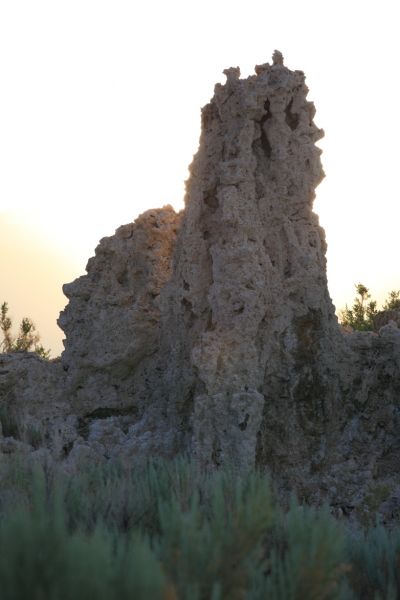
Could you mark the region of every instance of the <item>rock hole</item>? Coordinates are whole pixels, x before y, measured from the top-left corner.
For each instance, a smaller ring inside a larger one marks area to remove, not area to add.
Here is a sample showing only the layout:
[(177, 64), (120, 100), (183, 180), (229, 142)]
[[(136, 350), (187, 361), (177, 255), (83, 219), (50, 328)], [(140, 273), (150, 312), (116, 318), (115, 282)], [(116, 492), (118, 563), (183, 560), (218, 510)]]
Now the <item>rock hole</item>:
[(261, 140), (261, 145), (263, 149), (264, 153), (268, 159), (271, 157), (272, 152), (272, 148), (269, 141), (264, 129), (262, 129)]
[(91, 412), (84, 415), (84, 420), (91, 419), (106, 419), (111, 417), (136, 416), (139, 412), (136, 406), (132, 405), (132, 406), (123, 407), (119, 408), (111, 407), (100, 407), (96, 409)]
[(242, 431), (246, 430), (249, 418), (249, 414), (247, 413), (246, 412), (245, 419), (240, 423), (239, 424), (239, 429)]
[(73, 447), (73, 441), (71, 441), (65, 444), (64, 445), (62, 449), (63, 453), (63, 456), (66, 457), (69, 455)]
[(213, 447), (211, 455), (211, 460), (213, 464), (217, 466), (221, 466), (221, 449), (220, 447), (214, 439), (213, 446)]
[(121, 271), (123, 272), (118, 273), (116, 277), (117, 281), (120, 285), (122, 285), (126, 284), (127, 280), (127, 271), (125, 270)]
[(193, 306), (191, 302), (185, 298), (182, 298), (181, 303), (188, 311), (192, 311), (192, 308)]
[(271, 117), (270, 108), (270, 102), (268, 98), (264, 103), (264, 108), (266, 111), (266, 115), (264, 115), (263, 120), (265, 120)]
[(292, 98), (285, 110), (285, 120), (288, 125), (292, 130), (296, 129), (299, 123), (299, 115), (295, 113), (292, 112), (293, 98)]
[(217, 190), (215, 186), (214, 188), (205, 192), (203, 198), (204, 203), (212, 212), (216, 211), (219, 205), (218, 199), (217, 196)]
[(210, 311), (208, 318), (207, 327), (207, 331), (214, 331), (216, 327), (214, 322), (213, 321), (212, 316), (212, 312)]
[(261, 145), (265, 155), (269, 158), (271, 157), (272, 149), (266, 133), (264, 127), (265, 122), (272, 117), (270, 110), (270, 102), (268, 98), (264, 104), (265, 111), (266, 109), (266, 114), (262, 118), (260, 122), (261, 128)]

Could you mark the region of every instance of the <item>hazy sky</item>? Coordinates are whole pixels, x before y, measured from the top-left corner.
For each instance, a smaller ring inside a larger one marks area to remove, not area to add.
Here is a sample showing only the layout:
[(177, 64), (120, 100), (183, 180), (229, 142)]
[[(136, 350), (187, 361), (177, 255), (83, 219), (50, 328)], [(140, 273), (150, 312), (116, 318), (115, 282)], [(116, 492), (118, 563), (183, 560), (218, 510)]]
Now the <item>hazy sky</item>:
[(252, 73), (254, 65), (270, 60), (274, 48), (282, 50), (288, 68), (304, 70), (317, 113), (315, 120), (327, 135), (320, 143), (326, 178), (318, 189), (315, 208), (326, 231), (328, 243), (328, 273), (330, 293), (338, 309), (353, 299), (355, 282), (362, 281), (380, 300), (389, 289), (400, 288), (398, 257), (400, 216), (398, 174), (400, 128), (399, 35), (398, 1), (315, 0), (275, 2), (252, 0), (151, 1), (99, 0), (0, 0), (0, 302), (7, 299), (16, 320), (27, 314), (35, 320), (45, 346), (52, 348), (52, 356), (60, 353), (62, 334), (54, 322), (65, 303), (60, 285), (81, 274), (99, 239), (137, 216), (143, 210), (169, 203), (181, 208), (187, 168), (198, 145), (201, 106), (212, 96), (214, 84), (225, 79), (221, 72), (227, 67), (240, 65), (243, 77)]

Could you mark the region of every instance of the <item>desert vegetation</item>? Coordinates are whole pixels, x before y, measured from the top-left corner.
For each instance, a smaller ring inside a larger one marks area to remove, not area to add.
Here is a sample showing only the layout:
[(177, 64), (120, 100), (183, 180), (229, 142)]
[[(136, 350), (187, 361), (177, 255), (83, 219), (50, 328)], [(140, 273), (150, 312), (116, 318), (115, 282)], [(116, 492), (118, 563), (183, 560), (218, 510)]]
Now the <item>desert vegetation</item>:
[(46, 350), (40, 343), (40, 335), (37, 331), (32, 319), (25, 317), (21, 320), (17, 334), (12, 334), (13, 324), (12, 320), (9, 314), (9, 307), (7, 302), (3, 302), (1, 306), (0, 323), (0, 330), (3, 338), (0, 342), (0, 352), (8, 352), (31, 351), (35, 352), (44, 359), (50, 358), (50, 350)]
[(157, 599), (213, 600), (222, 599), (326, 600), (333, 599), (391, 600), (399, 597), (400, 530), (387, 531), (378, 525), (367, 531), (348, 531), (323, 507), (318, 510), (300, 504), (294, 499), (285, 510), (279, 506), (267, 478), (255, 470), (244, 476), (235, 475), (227, 468), (208, 474), (200, 473), (195, 464), (183, 458), (172, 461), (150, 460), (140, 462), (127, 469), (119, 465), (86, 468), (83, 474), (68, 476), (53, 468), (34, 467), (14, 458), (3, 472), (0, 496), (0, 589), (3, 600), (36, 599)]
[(351, 309), (347, 306), (340, 312), (340, 321), (342, 325), (351, 327), (352, 329), (360, 331), (371, 331), (375, 329), (374, 319), (380, 311), (393, 311), (400, 310), (400, 290), (392, 290), (388, 295), (383, 305), (379, 310), (377, 301), (372, 299), (368, 288), (361, 283), (355, 284), (356, 294)]

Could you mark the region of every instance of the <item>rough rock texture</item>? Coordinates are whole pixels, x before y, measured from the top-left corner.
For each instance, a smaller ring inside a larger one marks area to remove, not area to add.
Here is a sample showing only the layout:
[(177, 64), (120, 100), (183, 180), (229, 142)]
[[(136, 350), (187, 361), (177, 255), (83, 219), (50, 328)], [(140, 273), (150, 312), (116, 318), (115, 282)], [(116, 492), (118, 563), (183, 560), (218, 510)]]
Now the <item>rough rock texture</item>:
[[(216, 86), (214, 98), (202, 111), (202, 133), (199, 150), (190, 168), (191, 176), (187, 186), (186, 206), (176, 249), (173, 275), (162, 294), (163, 310), (162, 354), (168, 357), (164, 368), (173, 387), (167, 391), (171, 402), (178, 400), (193, 417), (189, 421), (195, 432), (196, 450), (202, 461), (218, 464), (225, 459), (225, 448), (232, 446), (222, 441), (221, 429), (217, 427), (214, 441), (210, 442), (210, 421), (221, 422), (231, 413), (235, 395), (241, 395), (240, 411), (229, 427), (227, 435), (238, 439), (235, 454), (241, 455), (246, 438), (252, 447), (254, 461), (256, 453), (254, 430), (259, 432), (257, 450), (258, 462), (265, 463), (276, 444), (267, 431), (285, 422), (285, 448), (291, 447), (293, 462), (303, 462), (304, 455), (294, 437), (294, 430), (302, 429), (307, 412), (317, 411), (329, 420), (332, 403), (338, 393), (335, 354), (338, 337), (337, 323), (327, 289), (324, 234), (312, 209), (315, 188), (323, 176), (319, 150), (314, 143), (324, 135), (313, 123), (314, 105), (306, 100), (307, 90), (302, 72), (287, 70), (278, 54), (273, 65), (257, 66), (257, 75), (241, 81), (238, 69), (227, 69), (227, 84)], [(207, 442), (202, 448), (199, 439), (201, 430), (207, 430)]]
[(368, 332), (356, 332), (345, 335), (345, 342), (352, 351), (342, 368), (342, 400), (337, 418), (337, 438), (330, 465), (322, 460), (317, 467), (321, 474), (315, 478), (314, 490), (320, 480), (327, 487), (319, 490), (319, 494), (325, 496), (333, 506), (337, 507), (347, 516), (353, 516), (360, 522), (373, 524), (378, 510), (384, 522), (398, 522), (400, 515), (400, 331), (393, 321), (380, 329), (378, 333)]
[(392, 321), (400, 328), (400, 310), (384, 310), (379, 312), (374, 316), (373, 320), (374, 330), (377, 332), (383, 327), (388, 324)]
[[(120, 227), (114, 236), (102, 239), (93, 258), (89, 260), (86, 275), (63, 287), (63, 291), (69, 299), (69, 304), (60, 315), (58, 323), (66, 334), (65, 349), (61, 357), (73, 410), (89, 412), (101, 408), (126, 409), (132, 406), (133, 398), (146, 400), (148, 395), (146, 380), (149, 360), (157, 351), (159, 344), (158, 324), (160, 319), (159, 296), (161, 290), (171, 275), (172, 254), (180, 218), (169, 205), (162, 209), (146, 211), (134, 223)], [(151, 362), (150, 371), (154, 368)]]
[(153, 354), (157, 347), (157, 326), (159, 319), (158, 296), (171, 274), (171, 256), (175, 241), (179, 217), (169, 205), (162, 209), (149, 211), (140, 216), (135, 223), (120, 227), (112, 237), (103, 238), (96, 250), (95, 256), (89, 260), (86, 275), (62, 287), (70, 302), (61, 314), (58, 322), (66, 335), (65, 350), (62, 356), (62, 363), (67, 369), (80, 368), (112, 369), (116, 365), (126, 364), (133, 368), (146, 356)]
[(70, 406), (62, 397), (65, 381), (64, 374), (59, 361), (43, 361), (35, 353), (0, 354), (0, 450), (6, 454), (11, 453), (18, 449), (29, 451), (44, 446), (51, 438), (51, 448), (56, 458), (62, 458), (63, 437), (67, 436), (68, 422), (74, 421), (76, 417), (70, 415)]
[[(63, 288), (70, 302), (58, 321), (66, 333), (65, 350), (60, 361), (51, 364), (26, 356), (6, 355), (0, 366), (0, 420), (3, 424), (2, 453), (24, 451), (62, 461), (71, 472), (83, 463), (116, 458), (129, 461), (136, 454), (189, 452), (204, 466), (211, 468), (228, 462), (240, 470), (256, 465), (270, 473), (283, 498), (293, 489), (307, 502), (328, 501), (337, 514), (368, 522), (378, 509), (387, 522), (400, 513), (399, 461), (400, 457), (400, 333), (393, 318), (380, 322), (375, 333), (346, 333), (339, 328), (327, 287), (324, 234), (312, 209), (315, 190), (323, 175), (317, 141), (323, 134), (313, 122), (315, 107), (309, 102), (303, 72), (286, 69), (281, 53), (275, 51), (272, 64), (257, 65), (254, 75), (241, 80), (239, 68), (226, 69), (226, 85), (217, 84), (213, 98), (202, 112), (202, 131), (199, 150), (191, 165), (183, 214), (178, 215), (169, 207), (148, 212), (100, 242), (84, 276)], [(17, 414), (20, 421), (18, 432), (6, 419)]]

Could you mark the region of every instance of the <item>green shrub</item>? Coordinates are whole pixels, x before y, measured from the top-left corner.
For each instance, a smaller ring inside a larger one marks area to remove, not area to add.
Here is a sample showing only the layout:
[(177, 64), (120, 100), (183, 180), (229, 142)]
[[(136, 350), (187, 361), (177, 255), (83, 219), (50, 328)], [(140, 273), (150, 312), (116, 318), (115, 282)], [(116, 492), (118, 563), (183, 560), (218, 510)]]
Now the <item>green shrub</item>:
[(161, 536), (157, 545), (160, 558), (176, 587), (180, 599), (197, 600), (208, 598), (229, 598), (233, 600), (242, 598), (249, 585), (249, 575), (248, 562), (260, 554), (262, 541), (267, 530), (272, 526), (274, 518), (270, 491), (268, 481), (255, 472), (242, 479), (235, 478), (229, 473), (215, 473), (205, 484), (202, 495), (200, 488), (182, 504), (182, 497), (162, 501), (159, 506), (161, 527)]
[(274, 501), (267, 478), (256, 471), (239, 477), (227, 469), (205, 474), (186, 459), (139, 461), (129, 469), (116, 465), (94, 467), (83, 473), (68, 476), (53, 468), (40, 469), (30, 466), (20, 458), (2, 465), (0, 487), (0, 596), (2, 600), (38, 599), (71, 600), (122, 600), (130, 598), (156, 600), (393, 600), (399, 597), (400, 585), (398, 571), (400, 551), (400, 531), (389, 532), (378, 526), (366, 534), (349, 534), (325, 509), (315, 510), (292, 501), (289, 511), (282, 511)]
[(370, 300), (371, 296), (368, 289), (363, 284), (359, 283), (356, 286), (357, 295), (354, 300), (353, 305), (351, 309), (346, 305), (345, 309), (341, 312), (341, 321), (342, 325), (351, 327), (356, 330), (363, 331), (369, 331), (373, 330), (373, 319), (377, 312), (377, 302), (373, 300)]
[(0, 587), (2, 600), (38, 600), (47, 599), (74, 600), (78, 599), (119, 600), (134, 598), (142, 600), (163, 598), (166, 587), (166, 581), (159, 561), (152, 551), (148, 542), (140, 536), (124, 539), (115, 537), (112, 532), (98, 525), (89, 533), (68, 529), (63, 496), (59, 489), (48, 490), (44, 474), (39, 472), (32, 483), (30, 508), (19, 508), (6, 513), (0, 522)]
[(346, 575), (350, 568), (346, 561), (344, 532), (325, 508), (318, 511), (308, 507), (299, 506), (296, 502), (292, 502), (290, 509), (283, 518), (280, 526), (268, 541), (268, 552), (263, 571), (254, 574), (250, 596), (251, 600), (260, 600), (266, 598), (273, 600), (335, 600), (352, 598), (346, 579)]
[[(353, 302), (352, 308), (348, 308), (347, 303), (345, 307), (340, 313), (339, 317), (340, 321), (343, 326), (348, 326), (355, 330), (364, 331), (372, 331), (374, 328), (374, 317), (379, 313), (376, 300), (371, 300), (371, 296), (368, 288), (361, 283), (355, 285), (357, 294)], [(387, 298), (381, 310), (400, 310), (400, 290), (394, 290), (389, 293)]]
[(22, 439), (26, 441), (26, 443), (30, 444), (34, 449), (38, 449), (42, 447), (43, 441), (43, 436), (41, 430), (36, 426), (32, 424), (28, 424), (23, 430)]
[(350, 578), (353, 588), (357, 593), (357, 598), (368, 600), (397, 600), (400, 595), (400, 530), (397, 528), (392, 531), (388, 531), (381, 525), (376, 525), (367, 532), (358, 534), (348, 539), (348, 556), (353, 568), (350, 574)]
[(0, 342), (0, 352), (7, 352), (31, 351), (35, 352), (44, 359), (49, 359), (51, 350), (47, 350), (39, 343), (40, 337), (33, 322), (30, 318), (24, 317), (21, 321), (17, 335), (12, 335), (12, 328), (13, 324), (11, 319), (8, 315), (9, 309), (7, 302), (3, 302), (0, 308), (0, 329), (3, 338)]

